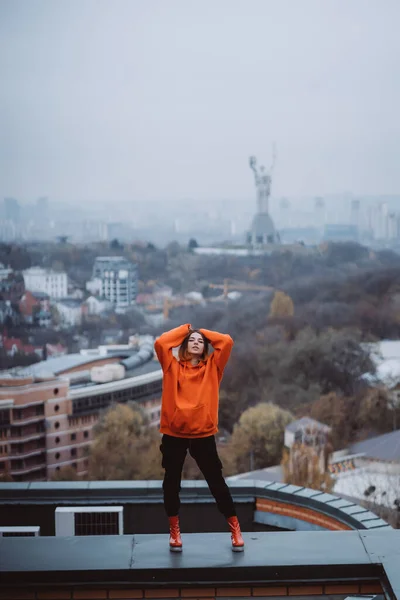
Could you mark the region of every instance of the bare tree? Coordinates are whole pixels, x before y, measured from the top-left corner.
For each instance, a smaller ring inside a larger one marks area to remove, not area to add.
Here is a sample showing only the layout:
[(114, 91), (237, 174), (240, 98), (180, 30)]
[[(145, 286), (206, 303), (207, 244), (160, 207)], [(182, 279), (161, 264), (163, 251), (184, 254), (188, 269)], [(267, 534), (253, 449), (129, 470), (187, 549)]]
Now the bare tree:
[(330, 492), (334, 486), (334, 481), (325, 467), (325, 463), (321, 469), (321, 458), (319, 452), (313, 447), (308, 446), (304, 444), (294, 444), (290, 451), (285, 448), (281, 463), (283, 470), (285, 483), (289, 483), (300, 486)]
[(365, 461), (361, 459), (360, 464), (353, 470), (341, 474), (337, 479), (334, 488), (335, 493), (351, 499), (361, 504), (382, 518), (396, 528), (400, 528), (400, 465), (395, 463), (390, 464), (388, 463)]

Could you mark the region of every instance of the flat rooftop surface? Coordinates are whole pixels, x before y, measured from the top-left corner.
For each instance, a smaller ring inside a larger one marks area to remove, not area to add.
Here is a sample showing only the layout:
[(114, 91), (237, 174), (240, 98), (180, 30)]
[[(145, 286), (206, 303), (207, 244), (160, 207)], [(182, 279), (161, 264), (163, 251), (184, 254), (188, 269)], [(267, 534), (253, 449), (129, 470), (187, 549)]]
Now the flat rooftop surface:
[(73, 353), (55, 357), (51, 357), (44, 361), (39, 362), (24, 368), (20, 370), (20, 374), (37, 376), (44, 375), (59, 375), (71, 369), (75, 368), (116, 356), (125, 356), (129, 354), (125, 352), (120, 354), (104, 356), (96, 355), (85, 355), (78, 353)]
[(68, 537), (0, 538), (0, 568), (2, 583), (11, 585), (24, 581), (24, 585), (50, 583), (67, 584), (72, 582), (99, 583), (117, 582), (151, 586), (219, 583), (314, 581), (365, 579), (376, 579), (385, 574), (385, 562), (390, 573), (390, 585), (400, 593), (399, 569), (394, 566), (400, 564), (400, 531), (388, 530), (379, 532), (358, 531), (338, 532), (268, 532), (244, 533), (246, 547), (243, 553), (232, 553), (229, 533), (183, 534), (183, 553), (170, 553), (167, 534), (140, 535)]

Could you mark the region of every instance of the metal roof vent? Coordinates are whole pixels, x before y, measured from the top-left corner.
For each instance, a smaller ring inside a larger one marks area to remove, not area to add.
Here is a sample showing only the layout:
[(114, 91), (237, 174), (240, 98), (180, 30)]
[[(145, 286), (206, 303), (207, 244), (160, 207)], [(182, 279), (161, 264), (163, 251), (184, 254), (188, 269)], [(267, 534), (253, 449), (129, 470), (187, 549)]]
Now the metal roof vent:
[(40, 526), (0, 526), (0, 537), (29, 537), (40, 536)]

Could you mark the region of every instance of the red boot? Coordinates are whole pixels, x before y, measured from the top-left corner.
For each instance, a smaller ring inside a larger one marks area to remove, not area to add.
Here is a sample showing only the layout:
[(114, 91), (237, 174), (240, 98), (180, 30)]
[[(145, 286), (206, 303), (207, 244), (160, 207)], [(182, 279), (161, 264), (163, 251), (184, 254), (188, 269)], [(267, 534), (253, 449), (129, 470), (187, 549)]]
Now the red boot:
[(171, 551), (178, 552), (182, 552), (182, 541), (180, 532), (179, 519), (178, 515), (173, 517), (169, 517), (170, 535), (169, 543)]
[(227, 519), (231, 532), (232, 550), (236, 552), (240, 552), (244, 550), (244, 541), (242, 537), (240, 526), (238, 519), (235, 515)]

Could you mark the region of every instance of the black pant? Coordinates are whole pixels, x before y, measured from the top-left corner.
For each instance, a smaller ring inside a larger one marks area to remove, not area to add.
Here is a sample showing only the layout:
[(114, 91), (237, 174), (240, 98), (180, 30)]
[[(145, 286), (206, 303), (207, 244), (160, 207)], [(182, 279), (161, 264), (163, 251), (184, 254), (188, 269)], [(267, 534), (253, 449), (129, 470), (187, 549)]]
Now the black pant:
[(160, 448), (162, 455), (162, 466), (165, 470), (163, 483), (164, 501), (164, 506), (168, 516), (178, 516), (180, 505), (179, 493), (181, 488), (181, 477), (184, 462), (188, 451), (195, 460), (205, 479), (221, 513), (227, 518), (237, 515), (230, 492), (222, 474), (222, 464), (218, 455), (214, 435), (203, 438), (190, 439), (175, 437), (164, 434)]

